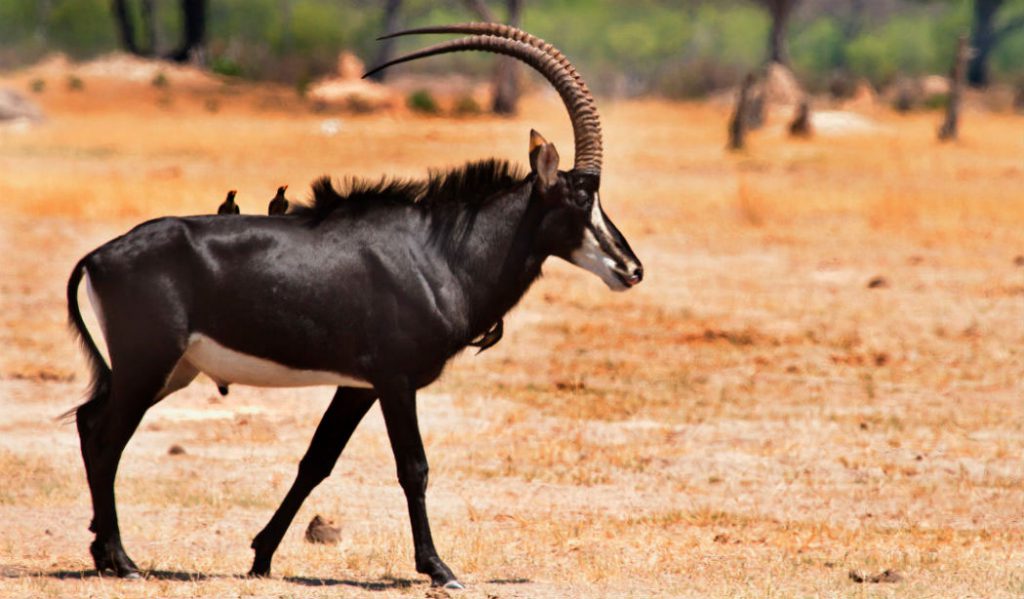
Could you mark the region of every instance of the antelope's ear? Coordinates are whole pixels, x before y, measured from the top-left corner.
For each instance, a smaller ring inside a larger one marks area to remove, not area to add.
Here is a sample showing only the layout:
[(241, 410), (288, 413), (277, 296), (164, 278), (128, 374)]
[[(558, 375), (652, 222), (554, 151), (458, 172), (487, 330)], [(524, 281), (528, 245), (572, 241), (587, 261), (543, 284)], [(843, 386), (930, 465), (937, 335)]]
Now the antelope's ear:
[(549, 142), (535, 130), (531, 130), (530, 139), (530, 150), (529, 157), (532, 172), (536, 173), (543, 189), (548, 189), (557, 181), (559, 156), (555, 146)]

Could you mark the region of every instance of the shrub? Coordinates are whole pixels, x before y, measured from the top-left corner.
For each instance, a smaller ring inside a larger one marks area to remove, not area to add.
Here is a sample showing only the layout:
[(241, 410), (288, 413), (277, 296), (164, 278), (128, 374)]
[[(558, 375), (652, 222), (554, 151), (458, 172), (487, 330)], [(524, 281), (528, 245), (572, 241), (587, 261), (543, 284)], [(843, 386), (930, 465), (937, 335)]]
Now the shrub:
[(217, 74), (230, 77), (240, 77), (244, 74), (241, 65), (229, 58), (224, 56), (218, 56), (213, 58), (210, 64), (210, 69)]
[(467, 116), (480, 114), (482, 111), (481, 107), (471, 95), (463, 95), (457, 100), (453, 110), (454, 114), (458, 116)]
[(407, 106), (415, 112), (426, 114), (438, 114), (440, 110), (438, 105), (434, 97), (428, 90), (422, 89), (412, 92), (407, 99)]

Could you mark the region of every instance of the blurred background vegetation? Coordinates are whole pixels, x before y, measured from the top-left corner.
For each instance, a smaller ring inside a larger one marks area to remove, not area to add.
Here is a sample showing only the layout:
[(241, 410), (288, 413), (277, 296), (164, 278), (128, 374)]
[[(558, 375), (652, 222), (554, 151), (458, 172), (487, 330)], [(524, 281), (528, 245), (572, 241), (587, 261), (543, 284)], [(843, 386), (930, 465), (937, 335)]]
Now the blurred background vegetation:
[[(623, 95), (658, 93), (671, 97), (693, 97), (738, 82), (744, 73), (764, 62), (771, 24), (767, 1), (725, 0), (523, 0), (522, 25), (532, 33), (557, 42), (601, 92)], [(977, 6), (975, 0), (805, 0), (796, 3), (786, 31), (791, 66), (802, 83), (811, 90), (824, 90), (836, 77), (865, 78), (878, 87), (892, 83), (898, 76), (948, 72), (957, 34), (970, 31)], [(349, 49), (369, 63), (380, 53), (376, 37), (385, 30), (385, 0), (207, 0), (205, 58), (211, 68), (225, 74), (299, 85), (333, 69), (339, 50)], [(54, 50), (80, 60), (123, 47), (111, 0), (0, 0), (0, 69), (27, 64)], [(1024, 81), (1024, 29), (1016, 22), (1024, 18), (1024, 0), (1000, 0), (995, 25), (1006, 30), (987, 58), (992, 80), (1017, 85)], [(154, 16), (145, 23), (140, 2), (124, 2), (141, 39), (157, 54), (171, 53), (180, 42), (184, 23), (179, 0), (150, 0)], [(402, 0), (398, 18), (399, 27), (477, 20), (469, 2), (457, 0)], [(485, 56), (461, 55), (416, 64), (409, 69), (440, 72), (454, 67), (485, 75), (491, 67)], [(504, 2), (489, 1), (496, 17), (506, 16)], [(399, 51), (425, 42), (416, 39), (399, 41)]]

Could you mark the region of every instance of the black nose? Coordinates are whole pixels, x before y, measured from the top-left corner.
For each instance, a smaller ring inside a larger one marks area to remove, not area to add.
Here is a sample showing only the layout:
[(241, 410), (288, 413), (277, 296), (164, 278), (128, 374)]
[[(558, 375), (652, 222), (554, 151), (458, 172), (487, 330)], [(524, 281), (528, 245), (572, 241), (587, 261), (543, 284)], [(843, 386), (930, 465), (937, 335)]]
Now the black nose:
[(627, 279), (627, 283), (631, 286), (633, 286), (641, 282), (643, 278), (643, 266), (637, 266), (629, 276)]

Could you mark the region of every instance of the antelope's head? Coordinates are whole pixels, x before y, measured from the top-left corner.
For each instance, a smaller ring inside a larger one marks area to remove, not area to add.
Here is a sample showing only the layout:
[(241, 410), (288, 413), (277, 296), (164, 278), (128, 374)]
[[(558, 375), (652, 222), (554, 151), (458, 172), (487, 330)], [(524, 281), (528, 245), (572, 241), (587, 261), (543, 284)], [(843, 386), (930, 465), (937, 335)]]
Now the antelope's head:
[(531, 131), (530, 162), (535, 194), (545, 203), (546, 209), (540, 236), (546, 253), (562, 258), (597, 275), (613, 290), (625, 290), (639, 283), (643, 277), (642, 265), (623, 236), (604, 212), (599, 194), (603, 150), (601, 130), (595, 101), (586, 84), (570, 62), (561, 52), (545, 41), (513, 27), (496, 23), (466, 23), (454, 25), (418, 28), (391, 34), (384, 38), (411, 34), (442, 33), (468, 34), (463, 38), (437, 44), (379, 65), (363, 77), (394, 64), (440, 54), (464, 51), (481, 51), (502, 54), (521, 60), (541, 73), (557, 90), (567, 109), (573, 125), (575, 148), (574, 166), (570, 171), (558, 171), (559, 156), (555, 147), (535, 131)]
[(535, 178), (535, 191), (549, 207), (542, 228), (542, 236), (549, 243), (548, 252), (597, 275), (612, 290), (623, 291), (638, 284), (643, 279), (643, 267), (626, 240), (604, 211), (599, 197), (600, 175), (596, 172), (574, 168), (567, 172), (558, 170), (559, 157), (556, 148), (535, 131), (531, 131), (531, 146), (530, 157), (531, 171)]

